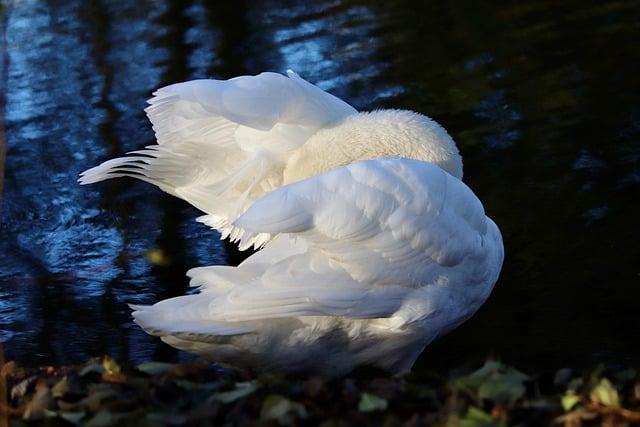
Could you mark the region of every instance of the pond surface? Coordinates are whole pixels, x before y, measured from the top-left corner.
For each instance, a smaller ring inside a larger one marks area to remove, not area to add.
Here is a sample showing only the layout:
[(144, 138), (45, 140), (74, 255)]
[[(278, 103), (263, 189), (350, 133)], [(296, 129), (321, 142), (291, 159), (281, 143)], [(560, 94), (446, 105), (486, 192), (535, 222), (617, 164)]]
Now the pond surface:
[(507, 256), (501, 278), (488, 302), (472, 320), (431, 346), (418, 362), (418, 367), (448, 367), (494, 355), (524, 368), (537, 369), (605, 363), (637, 364), (640, 351), (640, 226), (640, 4), (636, 1), (583, 1), (441, 2), (361, 1), (263, 2), (137, 1), (5, 1), (0, 10), (5, 41), (0, 85), (4, 99), (3, 120), (7, 143), (0, 235), (0, 336), (6, 357), (32, 364), (70, 363), (106, 353), (133, 362), (152, 358), (171, 361), (184, 356), (133, 325), (127, 303), (151, 303), (187, 291), (185, 271), (193, 266), (240, 262), (238, 253), (205, 226), (194, 221), (199, 211), (149, 185), (125, 178), (83, 188), (76, 183), (78, 173), (107, 159), (155, 142), (142, 108), (154, 88), (194, 78), (226, 78), (269, 70), (282, 72), (289, 68), (360, 109), (391, 107), (412, 109), (433, 117), (450, 131), (465, 158), (465, 180), (503, 231)]

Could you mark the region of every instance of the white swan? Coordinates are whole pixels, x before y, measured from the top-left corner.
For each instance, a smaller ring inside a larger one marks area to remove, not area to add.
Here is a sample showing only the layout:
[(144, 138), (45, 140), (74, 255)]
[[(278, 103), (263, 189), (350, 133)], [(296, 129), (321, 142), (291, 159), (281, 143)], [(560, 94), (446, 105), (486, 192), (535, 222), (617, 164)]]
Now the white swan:
[(106, 162), (81, 174), (80, 183), (87, 184), (124, 175), (141, 179), (187, 201), (207, 214), (198, 219), (240, 243), (240, 247), (265, 247), (237, 267), (213, 266), (190, 269), (191, 285), (199, 288), (200, 293), (164, 300), (152, 306), (135, 306), (133, 315), (138, 325), (172, 346), (229, 364), (260, 369), (340, 375), (359, 365), (373, 365), (396, 373), (408, 370), (428, 343), (468, 320), (488, 297), (503, 265), (503, 246), (500, 232), (470, 189), (462, 181), (462, 160), (454, 143), (445, 130), (431, 119), (411, 111), (389, 110), (362, 113), (289, 71), (286, 76), (271, 72), (226, 80), (198, 80), (169, 86), (156, 91), (147, 110), (159, 143)]

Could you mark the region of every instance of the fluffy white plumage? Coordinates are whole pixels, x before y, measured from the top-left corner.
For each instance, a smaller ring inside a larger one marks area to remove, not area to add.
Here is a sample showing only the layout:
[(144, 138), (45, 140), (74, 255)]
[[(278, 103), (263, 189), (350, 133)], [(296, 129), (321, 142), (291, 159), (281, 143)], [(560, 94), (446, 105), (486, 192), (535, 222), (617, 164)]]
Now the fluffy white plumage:
[(487, 298), (500, 273), (504, 250), (498, 228), (485, 214), (481, 203), (462, 181), (462, 163), (456, 147), (445, 130), (429, 118), (410, 111), (391, 110), (362, 113), (290, 72), (287, 77), (272, 72), (226, 80), (197, 80), (158, 89), (147, 110), (159, 143), (85, 171), (79, 180), (84, 184), (127, 175), (149, 182), (203, 210), (206, 215), (199, 219), (246, 247), (265, 247), (237, 267), (217, 266), (195, 268), (187, 272), (198, 294), (169, 299), (152, 306), (135, 306), (134, 318), (145, 330), (178, 348), (210, 357), (219, 362), (262, 369), (339, 375), (359, 365), (374, 365), (393, 372), (407, 371), (427, 344), (469, 318)]

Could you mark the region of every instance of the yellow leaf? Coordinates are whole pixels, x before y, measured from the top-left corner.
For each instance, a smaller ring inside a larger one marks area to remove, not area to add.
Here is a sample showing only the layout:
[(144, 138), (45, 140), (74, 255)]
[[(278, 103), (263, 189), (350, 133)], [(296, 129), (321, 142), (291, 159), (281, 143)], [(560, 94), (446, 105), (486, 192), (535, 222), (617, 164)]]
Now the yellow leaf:
[(561, 404), (565, 412), (569, 411), (573, 408), (580, 402), (580, 398), (573, 390), (569, 390), (561, 399)]
[(60, 398), (64, 396), (69, 390), (69, 385), (67, 377), (65, 376), (59, 381), (51, 388), (52, 396), (55, 398)]
[(591, 401), (595, 403), (601, 404), (607, 406), (615, 407), (619, 407), (620, 403), (619, 396), (617, 391), (611, 382), (606, 378), (602, 378), (598, 384), (591, 390), (590, 397)]
[(104, 356), (102, 365), (104, 369), (105, 372), (110, 375), (118, 375), (122, 372), (120, 367), (115, 360), (108, 356)]

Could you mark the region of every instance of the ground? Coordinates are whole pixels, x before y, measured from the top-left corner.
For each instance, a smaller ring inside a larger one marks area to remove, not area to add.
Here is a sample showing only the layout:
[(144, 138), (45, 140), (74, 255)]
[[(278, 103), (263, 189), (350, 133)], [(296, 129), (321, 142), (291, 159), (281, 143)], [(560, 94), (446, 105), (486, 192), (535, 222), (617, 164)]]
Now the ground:
[(583, 374), (566, 369), (553, 373), (527, 374), (497, 361), (488, 361), (473, 372), (415, 373), (400, 377), (390, 377), (379, 371), (363, 371), (337, 379), (289, 377), (275, 374), (257, 376), (248, 372), (223, 369), (201, 359), (179, 364), (150, 362), (135, 366), (122, 365), (107, 356), (77, 366), (26, 368), (11, 360), (3, 365), (0, 380), (1, 426), (44, 425), (128, 426), (237, 425), (407, 426), (436, 425), (448, 426), (557, 425), (573, 426), (590, 425), (621, 426), (640, 423), (640, 374), (634, 369), (612, 370), (601, 366)]

